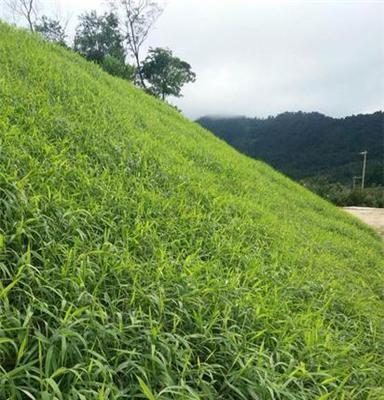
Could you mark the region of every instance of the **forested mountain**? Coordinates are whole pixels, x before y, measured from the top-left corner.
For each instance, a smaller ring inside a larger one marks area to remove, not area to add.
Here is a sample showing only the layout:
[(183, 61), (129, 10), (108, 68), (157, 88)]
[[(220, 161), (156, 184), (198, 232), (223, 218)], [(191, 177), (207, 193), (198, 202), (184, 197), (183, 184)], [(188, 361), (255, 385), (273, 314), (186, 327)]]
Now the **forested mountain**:
[(384, 113), (380, 111), (372, 114), (358, 115), (338, 119), (329, 117), (316, 112), (309, 113), (299, 112), (286, 112), (274, 117), (264, 119), (241, 117), (204, 117), (196, 121), (242, 152), (254, 158), (263, 160), (294, 179), (325, 177), (331, 182), (338, 182), (349, 186), (352, 182), (352, 177), (361, 175), (362, 157), (359, 153), (367, 149), (368, 154), (366, 182), (368, 186), (383, 184)]

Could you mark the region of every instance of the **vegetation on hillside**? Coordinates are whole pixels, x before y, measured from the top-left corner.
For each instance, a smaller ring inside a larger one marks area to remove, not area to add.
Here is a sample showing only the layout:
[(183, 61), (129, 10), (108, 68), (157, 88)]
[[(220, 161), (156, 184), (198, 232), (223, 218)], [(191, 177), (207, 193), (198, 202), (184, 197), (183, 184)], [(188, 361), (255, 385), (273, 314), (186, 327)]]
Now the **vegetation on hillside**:
[[(339, 119), (327, 117), (318, 113), (287, 113), (265, 119), (238, 117), (231, 118), (213, 117), (204, 117), (197, 120), (200, 124), (210, 130), (240, 151), (254, 158), (263, 160), (285, 174), (299, 181), (318, 194), (339, 205), (350, 205), (354, 201), (359, 201), (357, 205), (384, 206), (383, 186), (384, 154), (383, 138), (384, 112), (360, 115)], [(370, 187), (367, 191), (353, 190), (352, 183), (353, 176), (362, 176), (362, 156), (358, 153), (368, 150), (368, 159), (366, 175), (366, 186)]]
[(366, 187), (363, 189), (359, 186), (353, 187), (336, 182), (331, 182), (326, 178), (321, 176), (319, 177), (303, 179), (299, 181), (301, 184), (315, 193), (333, 203), (339, 206), (355, 206), (384, 208), (384, 190), (383, 186), (376, 186)]
[(132, 82), (150, 94), (160, 98), (164, 101), (168, 96), (181, 97), (181, 89), (186, 84), (195, 81), (196, 75), (188, 63), (173, 55), (172, 51), (167, 48), (149, 48), (147, 56), (142, 60), (142, 48), (156, 21), (162, 13), (163, 9), (156, 1), (148, 0), (109, 0), (108, 5), (109, 11), (100, 16), (94, 9), (79, 16), (79, 21), (73, 43), (68, 43), (68, 36), (66, 32), (66, 25), (60, 20), (43, 15), (39, 15), (40, 5), (38, 0), (4, 0), (4, 4), (13, 15), (21, 18), (26, 21), (31, 32), (36, 32), (49, 41), (74, 50), (90, 61), (97, 63), (103, 70), (112, 75)]
[(0, 399), (251, 399), (364, 399), (378, 400), (384, 397), (384, 274), (382, 241), (370, 228), (258, 161), (245, 157), (159, 100), (145, 94), (126, 81), (111, 76), (75, 53), (0, 23)]
[(112, 12), (99, 16), (95, 10), (80, 16), (74, 39), (73, 49), (88, 60), (98, 63), (103, 69), (112, 75), (129, 80), (133, 80), (134, 74), (134, 68), (126, 63), (127, 54), (124, 45), (124, 38), (119, 28), (119, 21), (116, 15)]
[(153, 49), (149, 48), (148, 55), (143, 64), (142, 70), (143, 78), (147, 83), (148, 92), (158, 97), (164, 101), (167, 96), (181, 97), (181, 89), (186, 83), (195, 82), (196, 75), (192, 70), (190, 65), (186, 62), (173, 55), (172, 51), (168, 49), (158, 48)]

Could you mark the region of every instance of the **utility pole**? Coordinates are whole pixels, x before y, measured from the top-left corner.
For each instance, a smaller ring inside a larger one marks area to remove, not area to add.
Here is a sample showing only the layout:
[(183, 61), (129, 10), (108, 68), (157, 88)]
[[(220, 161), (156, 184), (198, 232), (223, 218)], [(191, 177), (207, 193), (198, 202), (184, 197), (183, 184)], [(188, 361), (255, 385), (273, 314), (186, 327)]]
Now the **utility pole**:
[(364, 156), (363, 160), (362, 175), (361, 180), (362, 178), (361, 184), (361, 188), (364, 189), (365, 180), (366, 166), (367, 152), (366, 150), (362, 152), (359, 154)]
[(356, 187), (356, 181), (362, 178), (359, 176), (353, 176), (353, 186), (352, 184), (353, 191)]

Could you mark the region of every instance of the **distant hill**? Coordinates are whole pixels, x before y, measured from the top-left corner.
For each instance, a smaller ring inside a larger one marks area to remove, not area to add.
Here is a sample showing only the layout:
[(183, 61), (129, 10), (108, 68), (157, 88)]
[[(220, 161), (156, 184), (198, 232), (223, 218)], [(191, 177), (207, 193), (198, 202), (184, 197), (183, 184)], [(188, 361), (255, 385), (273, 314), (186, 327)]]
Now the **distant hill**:
[(362, 156), (358, 154), (363, 150), (368, 150), (368, 157), (366, 181), (367, 185), (378, 185), (383, 183), (384, 131), (384, 113), (380, 111), (372, 114), (357, 115), (339, 119), (329, 117), (319, 113), (289, 112), (265, 119), (238, 117), (225, 118), (221, 117), (202, 117), (197, 122), (217, 135), (235, 148), (252, 157), (266, 162), (282, 172), (295, 179), (301, 179), (311, 177), (325, 177), (332, 182), (338, 182), (349, 185), (352, 183), (352, 176), (361, 176)]
[(0, 400), (48, 399), (67, 400), (101, 399), (194, 400), (249, 400), (384, 399), (384, 284), (383, 243), (376, 232), (263, 163), (244, 156), (206, 130), (188, 120), (171, 107), (120, 79), (114, 78), (73, 52), (43, 41), (39, 36), (0, 24)]

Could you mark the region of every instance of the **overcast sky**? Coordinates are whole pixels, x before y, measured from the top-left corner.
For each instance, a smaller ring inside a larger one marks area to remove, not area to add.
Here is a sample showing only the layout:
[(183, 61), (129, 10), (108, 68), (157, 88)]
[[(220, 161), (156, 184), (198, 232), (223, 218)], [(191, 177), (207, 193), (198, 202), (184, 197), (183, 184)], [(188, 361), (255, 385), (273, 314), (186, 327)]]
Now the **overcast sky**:
[[(164, 12), (158, 21), (148, 40), (147, 46), (170, 47), (176, 55), (189, 62), (197, 75), (197, 81), (183, 88), (184, 98), (170, 100), (179, 106), (187, 116), (194, 119), (206, 114), (233, 115), (243, 115), (264, 117), (286, 111), (319, 111), (331, 116), (340, 116), (384, 110), (384, 1), (352, 1), (334, 0), (330, 1), (290, 0), (281, 1), (233, 0), (167, 0)], [(58, 9), (62, 15), (72, 15), (70, 26), (72, 30), (76, 24), (76, 16), (86, 10), (96, 9), (101, 11), (105, 8), (103, 0), (40, 0), (46, 7)]]

